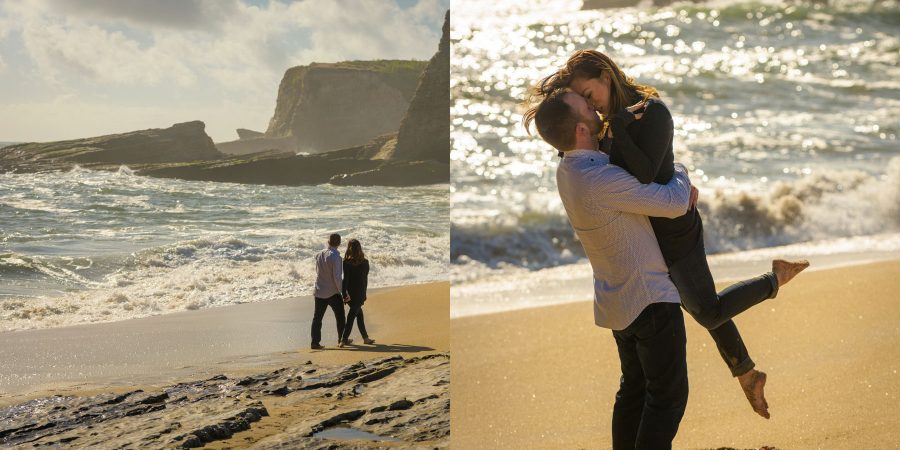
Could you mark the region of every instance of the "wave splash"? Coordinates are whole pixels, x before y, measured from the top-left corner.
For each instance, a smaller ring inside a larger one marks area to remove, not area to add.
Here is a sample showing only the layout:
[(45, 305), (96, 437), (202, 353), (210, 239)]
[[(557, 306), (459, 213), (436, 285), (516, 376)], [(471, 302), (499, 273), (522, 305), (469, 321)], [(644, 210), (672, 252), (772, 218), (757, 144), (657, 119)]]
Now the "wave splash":
[[(885, 173), (877, 175), (855, 170), (833, 170), (809, 175), (794, 182), (775, 181), (764, 192), (735, 188), (701, 188), (699, 207), (704, 223), (704, 241), (709, 254), (748, 250), (811, 241), (900, 231), (900, 157), (894, 157), (888, 164)], [(462, 225), (454, 224), (451, 229), (451, 263), (460, 266), (471, 266), (464, 270), (458, 267), (453, 270), (453, 281), (460, 281), (479, 276), (478, 265), (487, 270), (511, 266), (536, 269), (574, 263), (585, 257), (584, 253), (562, 210), (527, 211), (515, 217), (500, 217), (488, 223)]]

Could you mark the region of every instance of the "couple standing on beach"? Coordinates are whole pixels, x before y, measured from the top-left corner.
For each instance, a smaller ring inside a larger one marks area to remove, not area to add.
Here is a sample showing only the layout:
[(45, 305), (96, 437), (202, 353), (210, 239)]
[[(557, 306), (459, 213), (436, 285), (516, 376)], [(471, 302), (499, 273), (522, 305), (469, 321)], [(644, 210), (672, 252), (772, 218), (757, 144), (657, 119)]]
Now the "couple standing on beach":
[[(314, 289), (315, 309), (311, 329), (311, 349), (322, 349), (321, 340), (322, 323), (326, 310), (330, 307), (335, 315), (339, 347), (345, 347), (353, 342), (349, 337), (355, 320), (365, 343), (370, 345), (376, 343), (367, 335), (362, 307), (366, 299), (367, 281), (369, 265), (358, 239), (349, 239), (343, 261), (338, 250), (341, 243), (341, 236), (335, 233), (330, 236), (327, 248), (315, 256), (317, 276)], [(348, 304), (349, 309), (345, 320), (344, 311), (344, 304)]]
[(612, 428), (613, 449), (670, 449), (686, 407), (688, 395), (685, 328), (680, 305), (711, 335), (732, 376), (736, 377), (755, 413), (769, 419), (768, 405), (763, 394), (767, 375), (757, 370), (732, 318), (760, 302), (775, 297), (781, 287), (810, 264), (806, 261), (773, 260), (771, 272), (740, 282), (717, 293), (706, 258), (701, 217), (696, 207), (698, 195), (683, 165), (674, 163), (672, 116), (655, 89), (626, 76), (609, 57), (595, 50), (580, 50), (571, 55), (565, 66), (535, 85), (530, 108), (524, 116), (526, 130), (533, 121), (540, 136), (557, 150), (562, 159), (557, 170), (557, 186), (564, 208), (592, 266), (595, 292), (594, 315), (597, 326), (611, 329), (617, 345), (622, 374), (613, 409)]

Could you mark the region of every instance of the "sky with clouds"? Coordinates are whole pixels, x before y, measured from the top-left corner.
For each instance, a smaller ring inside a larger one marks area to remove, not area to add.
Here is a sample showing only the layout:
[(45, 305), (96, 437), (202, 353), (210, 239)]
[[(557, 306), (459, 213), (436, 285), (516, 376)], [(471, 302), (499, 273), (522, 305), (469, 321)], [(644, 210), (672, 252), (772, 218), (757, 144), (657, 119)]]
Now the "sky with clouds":
[(236, 127), (265, 131), (274, 110), (278, 85), (286, 68), (311, 63), (366, 59), (429, 59), (437, 50), (444, 14), (451, 0), (0, 0), (0, 141), (48, 141), (85, 137), (150, 128), (161, 128), (189, 120), (204, 120), (208, 134), (217, 142), (236, 139)]

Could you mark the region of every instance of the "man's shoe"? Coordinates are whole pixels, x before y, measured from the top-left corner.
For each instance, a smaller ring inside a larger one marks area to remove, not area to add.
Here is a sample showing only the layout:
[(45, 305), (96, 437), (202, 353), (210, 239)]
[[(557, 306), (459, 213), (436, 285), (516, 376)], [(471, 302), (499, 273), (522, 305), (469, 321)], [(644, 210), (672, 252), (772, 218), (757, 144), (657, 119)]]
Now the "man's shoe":
[(364, 338), (364, 343), (368, 345), (371, 345), (375, 343), (375, 340), (373, 339), (368, 338)]
[(310, 348), (314, 350), (321, 349), (325, 348), (322, 345), (318, 344), (311, 344)]
[(342, 348), (347, 346), (351, 344), (354, 341), (351, 339), (345, 339), (347, 340), (343, 340), (339, 341), (338, 346), (338, 347)]

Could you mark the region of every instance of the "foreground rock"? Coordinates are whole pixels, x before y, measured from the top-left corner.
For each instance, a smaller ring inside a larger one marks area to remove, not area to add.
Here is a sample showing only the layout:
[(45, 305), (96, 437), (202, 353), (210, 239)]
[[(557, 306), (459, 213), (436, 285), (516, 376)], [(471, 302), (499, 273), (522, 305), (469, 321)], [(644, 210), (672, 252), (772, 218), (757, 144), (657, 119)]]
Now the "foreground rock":
[(74, 140), (45, 143), (23, 143), (0, 148), (0, 171), (30, 172), (68, 169), (77, 164), (88, 168), (112, 164), (117, 165), (125, 165), (186, 162), (219, 159), (225, 156), (216, 149), (211, 139), (205, 132), (205, 125), (201, 120), (177, 124), (165, 129), (152, 129)]
[(173, 385), (154, 392), (133, 391), (122, 394), (102, 394), (89, 397), (54, 396), (35, 400), (0, 410), (0, 445), (79, 448), (193, 448), (217, 441), (229, 446), (261, 449), (278, 448), (323, 449), (347, 446), (354, 448), (376, 448), (385, 443), (397, 448), (448, 448), (450, 432), (450, 363), (448, 354), (437, 354), (406, 360), (399, 356), (357, 363), (346, 367), (326, 368), (305, 364), (251, 376), (232, 378), (221, 375), (206, 380)]

